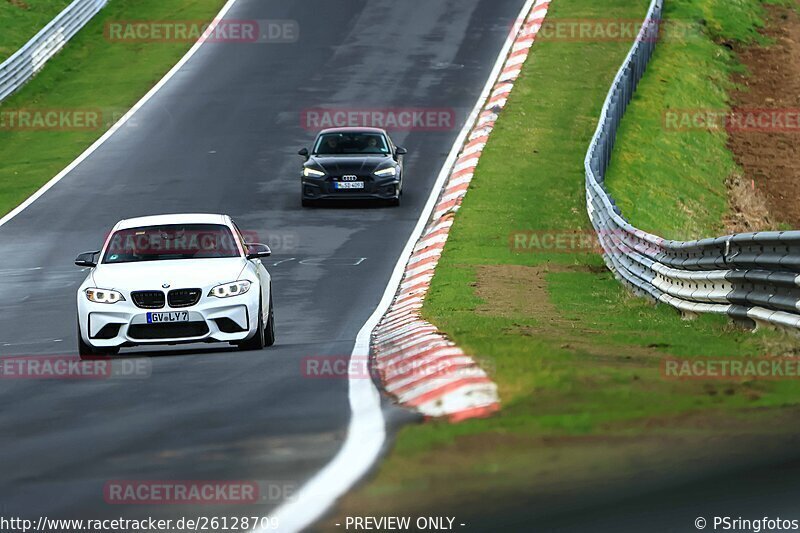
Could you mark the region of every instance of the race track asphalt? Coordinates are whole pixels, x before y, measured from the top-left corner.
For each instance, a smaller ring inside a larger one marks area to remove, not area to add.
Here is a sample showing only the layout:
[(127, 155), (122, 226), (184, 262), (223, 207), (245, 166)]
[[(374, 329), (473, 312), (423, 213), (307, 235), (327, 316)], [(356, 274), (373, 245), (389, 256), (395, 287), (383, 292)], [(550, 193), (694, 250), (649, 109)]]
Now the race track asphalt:
[[(0, 379), (0, 508), (3, 516), (80, 518), (265, 514), (284, 499), (271, 494), (254, 506), (108, 505), (102, 494), (108, 480), (254, 480), (289, 494), (329, 461), (343, 442), (349, 416), (346, 379), (309, 379), (300, 371), (304, 357), (350, 354), (357, 331), (374, 310), (458, 132), (481, 91), (523, 0), (239, 0), (227, 15), (227, 19), (295, 21), (300, 38), (290, 43), (206, 43), (134, 117), (88, 158), (26, 210), (0, 228), (0, 345), (4, 356), (68, 355), (76, 358), (75, 290), (86, 273), (71, 264), (77, 253), (98, 248), (108, 230), (121, 218), (172, 212), (222, 212), (273, 246), (274, 256), (265, 262), (273, 276), (277, 345), (262, 352), (237, 352), (225, 346), (204, 345), (162, 350), (124, 349), (122, 356), (147, 368), (148, 376), (135, 379), (63, 380)], [(454, 124), (439, 131), (391, 131), (396, 143), (408, 149), (403, 205), (398, 208), (355, 205), (313, 209), (300, 208), (297, 149), (309, 145), (315, 133), (301, 123), (304, 110), (322, 107), (370, 109), (424, 108), (454, 111)]]

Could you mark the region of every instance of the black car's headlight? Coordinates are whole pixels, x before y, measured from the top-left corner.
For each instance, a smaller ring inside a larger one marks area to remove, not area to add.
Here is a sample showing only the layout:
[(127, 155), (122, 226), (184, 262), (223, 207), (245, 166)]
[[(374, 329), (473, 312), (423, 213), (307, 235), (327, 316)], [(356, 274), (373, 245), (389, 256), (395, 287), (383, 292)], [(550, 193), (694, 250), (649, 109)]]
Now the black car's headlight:
[(394, 176), (398, 173), (396, 167), (392, 166), (387, 168), (381, 169), (374, 172), (374, 175), (381, 177), (389, 177)]
[(325, 172), (311, 168), (307, 167), (304, 167), (303, 172), (303, 176), (306, 177), (322, 177), (326, 175)]

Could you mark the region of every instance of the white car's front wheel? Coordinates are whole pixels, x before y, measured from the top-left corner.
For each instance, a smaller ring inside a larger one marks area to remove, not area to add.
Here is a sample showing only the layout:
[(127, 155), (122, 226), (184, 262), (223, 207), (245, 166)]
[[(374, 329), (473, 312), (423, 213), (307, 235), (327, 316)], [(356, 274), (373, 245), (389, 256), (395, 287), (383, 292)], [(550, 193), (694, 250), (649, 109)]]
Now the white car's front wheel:
[(263, 317), (263, 309), (261, 301), (259, 305), (258, 322), (257, 330), (255, 334), (252, 338), (240, 343), (239, 346), (241, 350), (260, 350), (267, 346), (271, 346), (275, 343), (274, 322), (274, 315), (272, 303), (272, 296), (270, 290), (269, 314), (265, 324)]
[(265, 346), (272, 346), (275, 342), (274, 319), (274, 314), (272, 300), (272, 293), (270, 289), (269, 315), (265, 330)]

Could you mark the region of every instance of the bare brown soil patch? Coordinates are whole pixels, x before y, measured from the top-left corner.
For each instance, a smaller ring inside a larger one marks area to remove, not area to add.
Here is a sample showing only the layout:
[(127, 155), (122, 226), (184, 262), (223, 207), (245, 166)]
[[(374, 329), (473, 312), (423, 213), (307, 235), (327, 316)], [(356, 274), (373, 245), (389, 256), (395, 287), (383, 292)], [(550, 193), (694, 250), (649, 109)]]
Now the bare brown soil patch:
[(507, 317), (517, 315), (534, 316), (558, 323), (563, 319), (549, 300), (546, 277), (550, 272), (567, 271), (569, 267), (550, 264), (536, 267), (521, 265), (481, 265), (476, 268), (477, 279), (475, 294), (485, 302), (476, 309), (477, 314)]
[(778, 229), (777, 225), (771, 216), (766, 196), (761, 189), (756, 189), (753, 180), (748, 180), (739, 175), (728, 177), (726, 184), (730, 210), (724, 220), (726, 230), (730, 233), (737, 233), (774, 230)]
[(642, 347), (627, 345), (614, 346), (612, 351), (607, 345), (599, 346), (590, 339), (602, 332), (587, 327), (579, 321), (564, 316), (551, 302), (547, 286), (547, 275), (554, 272), (594, 272), (590, 267), (552, 264), (537, 266), (513, 265), (480, 265), (476, 267), (475, 294), (484, 301), (476, 310), (477, 314), (510, 318), (517, 316), (533, 317), (539, 325), (535, 327), (519, 326), (513, 333), (525, 336), (545, 336), (562, 348), (580, 351), (611, 364), (634, 365), (651, 365), (647, 359), (636, 361), (633, 356), (664, 357), (663, 346)]
[[(774, 221), (800, 228), (800, 131), (756, 131), (733, 128), (729, 135), (729, 145), (737, 162), (744, 169), (745, 178), (730, 188), (733, 214), (727, 224), (735, 230), (771, 229)], [(744, 88), (732, 93), (732, 108), (746, 111), (775, 109), (785, 116), (800, 109), (800, 16), (792, 9), (776, 6), (767, 6), (768, 22), (763, 33), (775, 42), (767, 46), (751, 46), (737, 51), (740, 61), (749, 69), (749, 74), (737, 75), (733, 80)], [(770, 215), (764, 214), (763, 203)]]
[(25, 2), (22, 0), (7, 0), (9, 4), (10, 4), (21, 9), (27, 10), (29, 9), (29, 5)]

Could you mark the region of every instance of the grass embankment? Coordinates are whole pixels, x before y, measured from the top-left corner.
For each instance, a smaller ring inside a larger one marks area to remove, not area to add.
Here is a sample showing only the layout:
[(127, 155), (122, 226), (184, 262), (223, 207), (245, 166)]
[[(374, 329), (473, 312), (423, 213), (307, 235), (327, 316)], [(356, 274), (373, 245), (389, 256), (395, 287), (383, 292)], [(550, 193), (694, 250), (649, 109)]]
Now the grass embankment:
[[(694, 117), (702, 117), (705, 111), (723, 113), (729, 111), (732, 74), (743, 71), (732, 48), (734, 43), (762, 43), (766, 40), (757, 32), (763, 25), (763, 13), (757, 0), (732, 1), (710, 0), (671, 0), (665, 4), (668, 21), (665, 37), (668, 46), (657, 47), (653, 61), (637, 92), (622, 124), (618, 137), (619, 147), (607, 178), (607, 184), (626, 217), (635, 225), (668, 238), (693, 239), (724, 234), (723, 216), (728, 210), (726, 179), (742, 174), (727, 146), (728, 136), (725, 128), (712, 126), (708, 129), (692, 125)], [(795, 0), (773, 0), (764, 3), (791, 5)], [(705, 27), (695, 23), (706, 20)]]
[(103, 33), (107, 23), (122, 21), (196, 21), (211, 20), (222, 7), (225, 0), (111, 0), (108, 5), (73, 38), (60, 54), (54, 57), (34, 79), (19, 92), (0, 104), (0, 112), (11, 118), (20, 111), (31, 112), (51, 110), (76, 110), (72, 117), (81, 117), (80, 112), (102, 113), (96, 127), (81, 130), (64, 128), (36, 129), (7, 126), (0, 130), (0, 213), (7, 213), (56, 174), (99, 137), (167, 72), (194, 43), (188, 42), (127, 42), (107, 39)]
[(7, 0), (0, 3), (0, 29), (0, 64), (9, 57), (28, 41), (54, 17), (68, 5), (71, 0)]
[[(631, 43), (539, 39), (487, 146), (448, 242), (424, 308), (425, 317), (443, 329), (468, 352), (486, 361), (500, 390), (504, 409), (495, 417), (452, 425), (436, 422), (402, 429), (393, 452), (372, 482), (346, 500), (340, 512), (348, 515), (413, 512), (442, 514), (447, 508), (488, 512), (510, 502), (540, 513), (557, 494), (591, 488), (595, 502), (615, 479), (623, 486), (691, 470), (702, 471), (700, 455), (714, 453), (717, 458), (743, 450), (745, 441), (730, 437), (744, 430), (757, 438), (761, 431), (793, 431), (778, 419), (797, 413), (786, 407), (800, 403), (800, 384), (794, 381), (766, 382), (678, 381), (664, 379), (659, 368), (664, 357), (748, 357), (792, 350), (792, 342), (771, 331), (752, 333), (733, 328), (723, 317), (705, 316), (685, 322), (674, 310), (633, 297), (611, 276), (597, 253), (511, 250), (510, 235), (529, 230), (553, 236), (590, 231), (584, 203), (583, 159), (608, 88)], [(662, 42), (628, 117), (612, 165), (612, 190), (623, 199), (623, 213), (637, 203), (634, 219), (650, 229), (674, 233), (718, 229), (726, 208), (724, 180), (733, 167), (723, 139), (717, 133), (693, 132), (690, 139), (661, 132), (661, 99), (681, 108), (724, 106), (729, 73), (736, 68), (734, 58), (713, 39), (753, 39), (760, 22), (761, 6), (757, 0), (669, 0), (666, 17), (689, 25), (686, 40)], [(549, 21), (643, 19), (649, 0), (561, 0), (552, 3)], [(673, 197), (677, 194), (691, 207), (691, 214), (677, 208)]]

